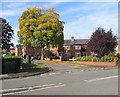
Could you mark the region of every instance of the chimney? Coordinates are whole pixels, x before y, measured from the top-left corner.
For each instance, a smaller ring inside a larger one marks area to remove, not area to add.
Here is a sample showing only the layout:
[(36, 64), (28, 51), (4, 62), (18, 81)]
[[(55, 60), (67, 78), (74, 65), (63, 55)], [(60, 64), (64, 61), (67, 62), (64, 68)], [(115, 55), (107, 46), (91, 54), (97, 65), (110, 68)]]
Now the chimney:
[(72, 36), (71, 39), (71, 41), (74, 41), (74, 36)]

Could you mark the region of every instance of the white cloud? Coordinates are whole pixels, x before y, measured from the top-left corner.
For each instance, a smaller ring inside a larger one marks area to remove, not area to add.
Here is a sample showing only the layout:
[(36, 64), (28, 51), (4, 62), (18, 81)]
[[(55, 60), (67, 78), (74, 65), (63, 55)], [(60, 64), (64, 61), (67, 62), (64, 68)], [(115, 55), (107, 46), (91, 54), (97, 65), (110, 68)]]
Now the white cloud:
[(7, 6), (6, 4), (7, 7), (12, 9), (22, 7), (26, 5), (26, 3), (25, 2), (19, 3), (21, 2), (15, 2), (11, 3), (10, 2)]
[[(60, 15), (65, 15), (75, 12), (80, 12), (78, 13), (84, 12), (82, 13), (88, 12), (92, 12), (91, 13), (91, 14), (98, 11), (105, 11), (110, 10), (108, 9), (112, 7), (113, 8), (118, 6), (117, 3), (113, 2), (115, 3), (110, 2), (112, 3), (106, 3), (108, 4), (101, 2), (103, 3), (91, 2), (86, 2), (81, 5), (75, 6), (65, 10), (61, 12), (60, 11)], [(69, 4), (69, 3), (68, 2), (68, 4)], [(89, 14), (90, 14), (90, 13), (89, 13)]]
[(87, 16), (81, 17), (77, 20), (72, 22), (67, 22), (65, 25), (65, 31), (64, 29), (65, 35), (65, 39), (68, 38), (72, 37), (70, 36), (75, 36), (77, 38), (90, 38), (90, 37), (95, 30), (99, 27), (101, 27), (105, 29), (107, 31), (112, 28), (113, 33), (114, 35), (118, 34), (118, 22), (117, 13), (112, 13), (114, 14), (108, 13), (105, 11), (101, 11), (103, 12), (97, 12), (93, 14), (88, 14)]
[(46, 8), (50, 8), (59, 4), (61, 3), (59, 2), (55, 2), (42, 5), (44, 4), (41, 4), (37, 5), (39, 4), (29, 4), (22, 2), (15, 2), (11, 3), (8, 3), (8, 5), (4, 5), (8, 7), (8, 9), (4, 10), (2, 10), (1, 14), (0, 12), (1, 16), (17, 16), (21, 14), (22, 14), (22, 12), (28, 8), (33, 7), (39, 7)]

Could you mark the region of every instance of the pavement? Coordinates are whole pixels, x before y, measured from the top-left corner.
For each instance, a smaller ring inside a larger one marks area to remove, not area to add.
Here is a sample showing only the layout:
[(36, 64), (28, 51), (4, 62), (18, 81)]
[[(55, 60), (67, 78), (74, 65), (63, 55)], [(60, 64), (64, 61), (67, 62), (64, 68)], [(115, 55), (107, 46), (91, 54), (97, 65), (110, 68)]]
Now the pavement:
[(7, 79), (19, 78), (24, 77), (32, 76), (46, 73), (53, 70), (51, 69), (53, 68), (29, 68), (31, 69), (26, 69), (22, 70), (18, 73), (16, 73), (4, 74), (0, 75), (0, 80)]

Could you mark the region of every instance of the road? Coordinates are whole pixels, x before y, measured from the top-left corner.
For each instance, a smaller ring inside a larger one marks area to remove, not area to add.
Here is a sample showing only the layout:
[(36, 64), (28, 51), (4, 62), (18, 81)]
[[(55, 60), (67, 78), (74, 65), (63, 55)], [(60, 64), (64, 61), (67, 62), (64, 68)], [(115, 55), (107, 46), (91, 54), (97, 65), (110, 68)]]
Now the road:
[(55, 70), (54, 71), (44, 74), (33, 76), (23, 78), (19, 78), (13, 79), (3, 80), (2, 83), (3, 90), (0, 90), (3, 94), (4, 95), (118, 95), (118, 69), (106, 69), (95, 67), (87, 67), (75, 66), (71, 66), (59, 64), (45, 63), (40, 63), (51, 67)]

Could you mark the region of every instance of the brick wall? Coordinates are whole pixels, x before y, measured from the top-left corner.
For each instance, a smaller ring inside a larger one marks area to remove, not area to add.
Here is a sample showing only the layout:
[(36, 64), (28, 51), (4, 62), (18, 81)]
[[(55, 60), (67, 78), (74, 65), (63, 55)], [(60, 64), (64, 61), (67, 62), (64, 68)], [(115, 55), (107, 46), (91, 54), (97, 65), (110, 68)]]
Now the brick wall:
[[(70, 50), (66, 50), (64, 49), (65, 54), (66, 53), (69, 53), (73, 55), (71, 56), (75, 56), (75, 52), (78, 53), (76, 52), (81, 52), (81, 50), (76, 50), (75, 47), (77, 45), (71, 45), (70, 48)], [(87, 45), (81, 45), (80, 44), (81, 48), (83, 48), (87, 49)], [(88, 56), (89, 54), (88, 50), (87, 52), (86, 50), (87, 54)]]
[(58, 50), (59, 49), (55, 47), (55, 48), (49, 50), (53, 53), (57, 55), (55, 56), (59, 56)]
[(41, 52), (40, 48), (35, 47), (37, 48), (31, 47), (25, 47), (19, 48), (21, 47), (16, 47), (15, 50), (15, 54), (16, 56), (20, 56), (22, 53), (22, 55), (27, 54), (27, 55), (30, 54), (36, 55), (40, 55), (40, 50)]
[(90, 62), (86, 61), (88, 62), (82, 61), (73, 61), (76, 63), (85, 64), (98, 66), (116, 66), (120, 65), (120, 63), (112, 62)]

